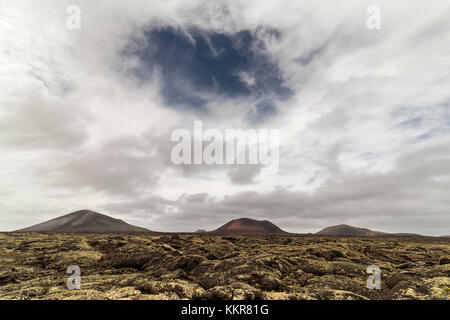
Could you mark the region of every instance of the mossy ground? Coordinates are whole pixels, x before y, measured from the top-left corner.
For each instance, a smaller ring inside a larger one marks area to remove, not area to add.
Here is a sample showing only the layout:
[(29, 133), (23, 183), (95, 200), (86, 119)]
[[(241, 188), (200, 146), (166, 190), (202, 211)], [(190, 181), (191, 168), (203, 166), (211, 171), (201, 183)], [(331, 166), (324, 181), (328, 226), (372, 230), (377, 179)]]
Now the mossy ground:
[[(408, 237), (341, 238), (325, 237), (257, 236), (165, 235), (137, 234), (75, 234), (53, 233), (1, 233), (0, 238), (0, 299), (445, 299), (450, 300), (450, 265), (447, 260), (450, 255), (450, 238)], [(365, 270), (371, 264), (379, 265), (382, 273), (381, 290), (369, 290), (366, 286), (368, 275)], [(70, 275), (65, 272), (69, 265), (78, 265), (81, 270), (81, 290), (68, 290), (65, 283)]]

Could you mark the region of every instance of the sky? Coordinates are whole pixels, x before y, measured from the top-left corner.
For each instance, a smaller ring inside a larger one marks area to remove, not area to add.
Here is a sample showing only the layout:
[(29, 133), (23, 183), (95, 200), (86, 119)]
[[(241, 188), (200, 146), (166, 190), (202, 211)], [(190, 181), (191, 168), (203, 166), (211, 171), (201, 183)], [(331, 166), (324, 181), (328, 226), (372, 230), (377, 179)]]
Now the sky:
[[(244, 217), (271, 221), (286, 231), (303, 233), (314, 232), (331, 225), (348, 224), (386, 232), (412, 232), (427, 235), (450, 235), (450, 2), (446, 0), (370, 1), (361, 0), (325, 1), (198, 1), (154, 1), (0, 0), (0, 230), (9, 231), (25, 227), (81, 209), (91, 209), (155, 231), (179, 231), (212, 230), (233, 219)], [(274, 175), (263, 175), (260, 165), (176, 165), (171, 161), (172, 133), (177, 127), (192, 130), (195, 121), (202, 121), (204, 127), (214, 129), (276, 129), (280, 132), (279, 171)], [(373, 4), (380, 9), (380, 29), (367, 28), (368, 9)], [(71, 4), (80, 8), (80, 29), (68, 28), (67, 20), (73, 16), (67, 10)]]

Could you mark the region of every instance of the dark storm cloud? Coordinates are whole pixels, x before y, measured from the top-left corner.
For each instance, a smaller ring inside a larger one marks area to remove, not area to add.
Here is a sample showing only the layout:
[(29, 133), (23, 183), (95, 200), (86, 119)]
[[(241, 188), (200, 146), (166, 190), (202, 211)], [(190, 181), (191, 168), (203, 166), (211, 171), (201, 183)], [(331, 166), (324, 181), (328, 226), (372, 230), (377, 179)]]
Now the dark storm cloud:
[[(195, 27), (184, 29), (167, 26), (158, 26), (143, 31), (143, 36), (138, 38), (124, 50), (124, 54), (129, 57), (138, 57), (139, 67), (133, 71), (137, 78), (144, 82), (149, 80), (156, 72), (160, 75), (162, 82), (161, 93), (169, 105), (176, 107), (182, 106), (198, 110), (203, 110), (208, 102), (206, 97), (213, 95), (230, 98), (239, 97), (251, 97), (258, 98), (269, 96), (275, 99), (285, 99), (292, 94), (291, 90), (284, 85), (282, 73), (276, 62), (270, 56), (266, 49), (264, 38), (271, 37), (275, 39), (281, 35), (276, 31), (259, 29), (255, 31), (244, 30), (234, 33), (221, 33), (211, 30), (205, 30)], [(267, 115), (272, 114), (276, 104), (272, 101), (257, 105), (257, 109), (263, 109), (258, 113)]]

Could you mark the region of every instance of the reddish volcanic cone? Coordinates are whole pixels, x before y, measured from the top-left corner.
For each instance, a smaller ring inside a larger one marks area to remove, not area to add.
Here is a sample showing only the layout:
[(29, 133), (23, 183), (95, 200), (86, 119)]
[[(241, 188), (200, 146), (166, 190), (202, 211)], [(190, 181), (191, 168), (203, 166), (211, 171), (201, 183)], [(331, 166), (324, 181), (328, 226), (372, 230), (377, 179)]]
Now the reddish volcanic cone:
[(266, 220), (262, 221), (246, 218), (242, 218), (240, 219), (232, 220), (213, 232), (224, 234), (285, 234), (287, 233), (272, 223)]

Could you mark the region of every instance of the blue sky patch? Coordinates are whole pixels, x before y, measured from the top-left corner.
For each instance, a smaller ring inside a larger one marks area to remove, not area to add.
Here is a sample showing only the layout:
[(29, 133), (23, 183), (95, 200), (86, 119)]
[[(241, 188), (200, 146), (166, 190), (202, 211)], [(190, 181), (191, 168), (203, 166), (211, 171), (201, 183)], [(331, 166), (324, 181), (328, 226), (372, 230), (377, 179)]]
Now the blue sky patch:
[[(261, 113), (267, 113), (268, 109), (276, 108), (274, 100), (281, 100), (286, 99), (292, 95), (292, 91), (284, 85), (282, 73), (275, 61), (269, 55), (262, 41), (258, 37), (256, 32), (245, 30), (235, 33), (219, 33), (214, 31), (197, 29), (193, 27), (186, 30), (169, 26), (153, 28), (143, 31), (144, 37), (137, 39), (124, 51), (126, 55), (138, 58), (139, 67), (132, 71), (138, 79), (144, 82), (150, 80), (155, 71), (159, 72), (163, 81), (161, 93), (168, 104), (174, 107), (183, 107), (199, 110), (204, 109), (211, 94), (228, 98), (241, 97), (249, 97), (259, 100), (269, 95), (272, 100), (270, 107), (267, 103), (257, 104), (257, 110), (261, 109)], [(274, 37), (280, 36), (275, 32)]]

